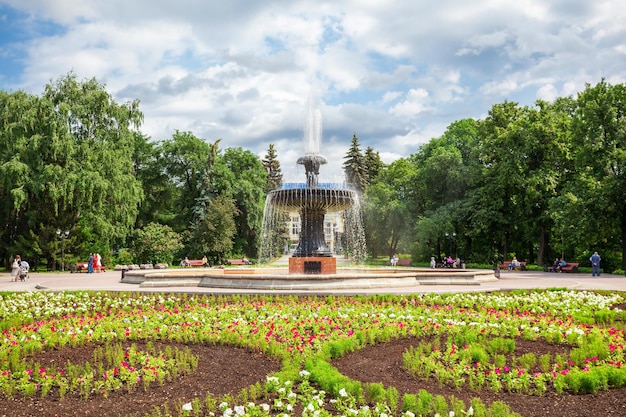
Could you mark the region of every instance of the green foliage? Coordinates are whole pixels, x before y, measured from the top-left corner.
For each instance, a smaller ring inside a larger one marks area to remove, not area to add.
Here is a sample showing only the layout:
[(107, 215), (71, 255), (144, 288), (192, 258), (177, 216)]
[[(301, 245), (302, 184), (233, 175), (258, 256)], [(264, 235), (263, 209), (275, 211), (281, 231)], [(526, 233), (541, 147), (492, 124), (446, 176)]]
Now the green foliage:
[(151, 223), (142, 229), (137, 231), (134, 250), (137, 263), (162, 263), (173, 264), (177, 252), (183, 247), (180, 235), (172, 230), (169, 226), (165, 226), (155, 223)]
[(223, 259), (232, 250), (233, 244), (233, 238), (236, 232), (235, 214), (237, 210), (234, 200), (226, 195), (220, 195), (209, 202), (206, 211), (201, 218), (198, 218), (192, 228), (191, 241), (189, 245), (190, 256), (197, 258), (205, 255), (217, 262)]
[(274, 190), (279, 189), (283, 179), (280, 163), (278, 159), (274, 144), (269, 144), (267, 153), (262, 161), (264, 169), (267, 173), (267, 184), (265, 190), (267, 192)]
[(360, 194), (362, 194), (367, 186), (368, 174), (366, 170), (365, 157), (361, 152), (359, 142), (356, 134), (354, 134), (351, 142), (351, 146), (344, 158), (343, 168), (348, 186), (356, 191)]
[(45, 86), (45, 92), (39, 97), (20, 91), (13, 93), (0, 92), (0, 144), (4, 151), (0, 161), (0, 216), (7, 222), (0, 232), (0, 251), (11, 251), (20, 237), (26, 237), (32, 244), (35, 258), (60, 259), (60, 246), (55, 236), (57, 229), (70, 231), (70, 236), (85, 235), (89, 239), (80, 241), (84, 246), (75, 247), (77, 240), (67, 239), (65, 248), (68, 253), (78, 253), (84, 257), (91, 251), (107, 253), (114, 240), (123, 239), (131, 232), (143, 194), (140, 182), (135, 179), (132, 160), (135, 148), (135, 135), (143, 119), (137, 100), (123, 104), (117, 104), (103, 86), (94, 79), (78, 81), (76, 76), (71, 73)]

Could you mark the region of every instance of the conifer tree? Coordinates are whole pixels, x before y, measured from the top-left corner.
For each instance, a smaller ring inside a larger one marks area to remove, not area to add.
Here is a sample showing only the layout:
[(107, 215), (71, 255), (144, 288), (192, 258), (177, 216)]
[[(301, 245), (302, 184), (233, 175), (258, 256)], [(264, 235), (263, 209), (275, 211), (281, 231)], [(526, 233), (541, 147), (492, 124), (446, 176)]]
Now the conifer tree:
[(375, 152), (372, 147), (368, 147), (365, 152), (365, 156), (364, 157), (366, 170), (367, 180), (367, 185), (371, 184), (376, 178), (378, 176), (384, 165), (380, 158), (379, 152)]
[(363, 193), (367, 184), (367, 174), (365, 161), (365, 157), (361, 152), (358, 139), (355, 133), (353, 136), (351, 146), (344, 158), (345, 160), (343, 167), (348, 186), (361, 194)]
[(267, 193), (268, 191), (279, 189), (283, 178), (281, 170), (280, 163), (277, 158), (277, 154), (275, 148), (273, 144), (269, 144), (267, 153), (262, 161), (263, 165), (265, 169), (268, 174), (268, 178), (266, 188)]

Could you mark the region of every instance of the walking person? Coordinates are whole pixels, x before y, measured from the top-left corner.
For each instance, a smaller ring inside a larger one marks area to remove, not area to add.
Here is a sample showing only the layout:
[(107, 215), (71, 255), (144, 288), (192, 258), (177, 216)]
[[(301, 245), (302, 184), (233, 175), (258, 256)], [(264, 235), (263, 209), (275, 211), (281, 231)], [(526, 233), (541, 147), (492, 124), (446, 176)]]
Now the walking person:
[(589, 258), (591, 263), (592, 269), (592, 277), (596, 276), (600, 277), (600, 266), (601, 258), (597, 251)]

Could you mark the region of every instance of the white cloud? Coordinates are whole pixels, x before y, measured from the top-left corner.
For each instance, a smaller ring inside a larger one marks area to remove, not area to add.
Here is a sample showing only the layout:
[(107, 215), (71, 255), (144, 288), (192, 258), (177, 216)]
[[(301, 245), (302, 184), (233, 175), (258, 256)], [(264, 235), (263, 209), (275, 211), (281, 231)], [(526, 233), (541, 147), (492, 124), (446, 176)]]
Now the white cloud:
[(25, 89), (39, 94), (47, 82), (72, 70), (81, 78), (97, 77), (120, 100), (139, 98), (145, 117), (144, 132), (155, 139), (167, 139), (176, 130), (189, 131), (209, 141), (222, 138), (222, 146), (241, 146), (263, 155), (269, 143), (275, 143), (282, 166), (291, 166), (301, 151), (302, 115), (311, 84), (319, 87), (324, 128), (323, 152), (329, 160), (329, 172), (339, 169), (354, 132), (364, 148), (371, 145), (387, 162), (415, 151), (420, 144), (440, 135), (451, 122), (468, 117), (483, 117), (492, 105), (507, 99), (526, 105), (538, 98), (549, 99), (582, 91), (586, 83), (596, 83), (603, 77), (615, 83), (626, 80), (625, 9), (619, 2), (608, 0), (589, 1), (487, 0), (479, 3), (456, 0), (441, 0), (435, 3), (392, 0), (288, 0), (207, 2), (199, 0), (166, 1), (74, 0), (5, 0), (0, 7), (0, 19), (13, 29), (0, 43), (3, 65), (0, 69), (0, 89)]
[(405, 117), (411, 117), (430, 109), (427, 104), (429, 96), (428, 92), (424, 89), (410, 89), (406, 95), (405, 100), (393, 107), (390, 111), (393, 114)]

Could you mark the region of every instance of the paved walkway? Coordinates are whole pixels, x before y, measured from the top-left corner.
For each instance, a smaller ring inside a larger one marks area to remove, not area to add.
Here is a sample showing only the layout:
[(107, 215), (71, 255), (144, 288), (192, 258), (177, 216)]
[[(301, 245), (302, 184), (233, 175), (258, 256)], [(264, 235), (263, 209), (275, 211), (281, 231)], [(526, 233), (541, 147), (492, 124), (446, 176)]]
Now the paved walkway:
[(23, 282), (12, 282), (9, 273), (0, 273), (0, 291), (36, 291), (49, 290), (53, 291), (72, 290), (164, 292), (174, 292), (220, 294), (239, 293), (300, 294), (342, 294), (346, 295), (361, 294), (393, 294), (463, 292), (490, 291), (517, 289), (550, 288), (589, 289), (600, 289), (616, 291), (626, 291), (626, 277), (622, 275), (614, 275), (604, 274), (600, 277), (592, 277), (588, 274), (572, 274), (566, 273), (560, 274), (530, 271), (501, 271), (500, 279), (496, 282), (489, 282), (471, 286), (463, 285), (419, 285), (403, 288), (381, 288), (357, 290), (353, 289), (346, 290), (318, 291), (252, 291), (232, 289), (189, 287), (141, 288), (137, 285), (120, 282), (122, 272), (116, 271), (109, 271), (102, 273), (43, 273), (31, 272), (29, 281)]

